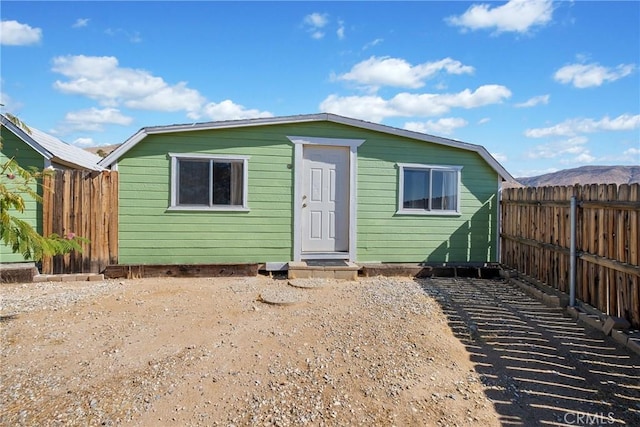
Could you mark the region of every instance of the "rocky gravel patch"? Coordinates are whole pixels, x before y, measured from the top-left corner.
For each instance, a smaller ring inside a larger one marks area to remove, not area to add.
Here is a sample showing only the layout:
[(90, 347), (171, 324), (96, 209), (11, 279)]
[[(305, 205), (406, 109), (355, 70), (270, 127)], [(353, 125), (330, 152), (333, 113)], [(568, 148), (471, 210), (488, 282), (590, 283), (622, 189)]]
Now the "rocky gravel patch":
[[(369, 278), (354, 282), (329, 281), (311, 289), (292, 288), (286, 281), (258, 278), (167, 279), (3, 285), (2, 298), (0, 425), (235, 425), (314, 426), (355, 425), (499, 425), (498, 418), (464, 347), (453, 335), (437, 302), (410, 279)], [(281, 306), (261, 303), (263, 295), (285, 295), (295, 291), (299, 304)]]

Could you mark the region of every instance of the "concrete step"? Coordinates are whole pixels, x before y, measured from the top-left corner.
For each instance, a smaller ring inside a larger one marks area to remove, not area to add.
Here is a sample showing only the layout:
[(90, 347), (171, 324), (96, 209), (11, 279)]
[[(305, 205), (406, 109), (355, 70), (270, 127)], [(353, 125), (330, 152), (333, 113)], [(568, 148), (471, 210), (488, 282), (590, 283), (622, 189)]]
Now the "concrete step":
[[(350, 280), (357, 280), (358, 274), (360, 267), (356, 264), (345, 261), (343, 265), (316, 265), (310, 262), (302, 261), (297, 262), (288, 262), (288, 279), (326, 278), (327, 279)], [(334, 264), (329, 262), (326, 264)]]

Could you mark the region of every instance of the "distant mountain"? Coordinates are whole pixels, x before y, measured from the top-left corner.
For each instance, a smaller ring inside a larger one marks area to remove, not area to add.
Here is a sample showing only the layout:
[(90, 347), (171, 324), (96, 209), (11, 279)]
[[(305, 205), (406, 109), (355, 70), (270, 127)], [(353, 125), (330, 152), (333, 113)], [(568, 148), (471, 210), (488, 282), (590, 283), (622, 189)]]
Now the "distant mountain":
[(640, 166), (585, 166), (576, 168), (563, 170), (538, 176), (516, 178), (517, 181), (524, 186), (565, 186), (578, 184), (582, 185), (591, 184), (623, 184), (640, 183)]
[(102, 157), (105, 157), (121, 145), (119, 144), (114, 144), (110, 145), (106, 145), (102, 146), (92, 147), (85, 148), (85, 150), (98, 155)]

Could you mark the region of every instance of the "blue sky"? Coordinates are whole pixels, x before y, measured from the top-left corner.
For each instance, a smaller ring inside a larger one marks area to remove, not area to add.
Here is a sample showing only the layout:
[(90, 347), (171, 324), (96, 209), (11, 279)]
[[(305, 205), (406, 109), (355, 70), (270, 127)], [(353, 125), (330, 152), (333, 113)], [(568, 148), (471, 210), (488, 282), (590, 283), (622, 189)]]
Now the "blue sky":
[(3, 1), (1, 8), (1, 104), (28, 124), (81, 147), (121, 143), (142, 127), (219, 120), (328, 112), (445, 137), (485, 146), (514, 176), (528, 176), (585, 165), (640, 165), (640, 2), (513, 0), (506, 2), (416, 2), (55, 2)]

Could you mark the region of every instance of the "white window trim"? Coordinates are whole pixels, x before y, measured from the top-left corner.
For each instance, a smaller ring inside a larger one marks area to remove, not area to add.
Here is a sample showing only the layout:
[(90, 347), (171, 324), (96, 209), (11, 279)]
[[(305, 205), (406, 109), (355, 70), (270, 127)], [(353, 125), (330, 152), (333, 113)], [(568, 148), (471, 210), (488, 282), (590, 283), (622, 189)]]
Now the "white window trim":
[[(461, 174), (462, 166), (444, 165), (415, 164), (413, 163), (396, 163), (399, 172), (398, 188), (397, 215), (410, 215), (433, 216), (459, 216), (462, 214), (461, 209)], [(456, 173), (457, 181), (457, 201), (455, 210), (436, 210), (414, 209), (408, 209), (403, 207), (404, 185), (404, 168), (415, 169), (450, 171), (451, 171)]]
[[(199, 153), (167, 153), (171, 160), (171, 184), (170, 205), (168, 210), (175, 211), (222, 211), (245, 212), (249, 212), (248, 199), (248, 161), (251, 156), (225, 155), (218, 155)], [(177, 204), (178, 192), (178, 180), (177, 173), (179, 160), (188, 160), (190, 159), (222, 160), (233, 161), (242, 161), (243, 165), (243, 205), (226, 206), (222, 205), (208, 206), (183, 206)]]

